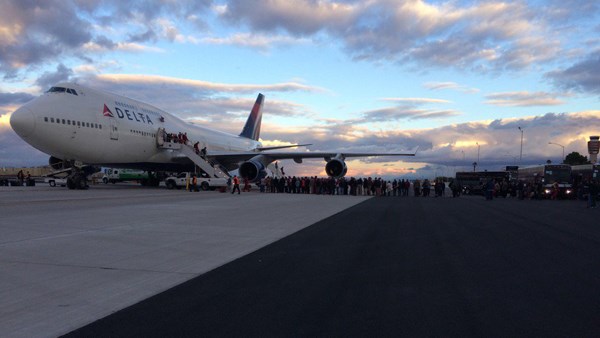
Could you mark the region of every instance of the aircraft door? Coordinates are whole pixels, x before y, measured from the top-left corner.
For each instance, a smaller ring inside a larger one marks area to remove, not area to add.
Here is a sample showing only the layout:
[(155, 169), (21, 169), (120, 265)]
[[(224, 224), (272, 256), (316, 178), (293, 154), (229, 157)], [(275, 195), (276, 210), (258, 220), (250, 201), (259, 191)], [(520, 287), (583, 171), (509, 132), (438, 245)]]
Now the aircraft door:
[(113, 140), (118, 140), (119, 137), (117, 123), (116, 125), (116, 121), (113, 117), (109, 119), (110, 123), (110, 138)]
[(157, 132), (156, 137), (157, 144), (160, 148), (161, 147), (164, 145), (165, 139), (165, 129), (161, 127), (159, 127)]

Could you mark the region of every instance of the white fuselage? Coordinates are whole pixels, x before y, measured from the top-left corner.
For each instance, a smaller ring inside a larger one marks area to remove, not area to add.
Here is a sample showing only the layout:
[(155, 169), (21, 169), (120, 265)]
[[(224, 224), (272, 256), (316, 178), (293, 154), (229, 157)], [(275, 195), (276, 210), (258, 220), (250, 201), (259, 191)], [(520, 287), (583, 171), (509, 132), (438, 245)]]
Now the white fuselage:
[(222, 152), (251, 151), (261, 146), (259, 142), (251, 139), (217, 131), (188, 123), (160, 109), (145, 103), (115, 94), (91, 89), (74, 83), (56, 84), (57, 88), (67, 88), (72, 90), (60, 92), (48, 92), (26, 104), (13, 113), (11, 124), (17, 133), (32, 146), (59, 159), (79, 161), (91, 165), (106, 165), (126, 167), (167, 167), (171, 164), (181, 164), (182, 156), (178, 151), (157, 147), (157, 135), (161, 127), (168, 133), (186, 133), (190, 143), (199, 142), (199, 148), (206, 147), (209, 152)]

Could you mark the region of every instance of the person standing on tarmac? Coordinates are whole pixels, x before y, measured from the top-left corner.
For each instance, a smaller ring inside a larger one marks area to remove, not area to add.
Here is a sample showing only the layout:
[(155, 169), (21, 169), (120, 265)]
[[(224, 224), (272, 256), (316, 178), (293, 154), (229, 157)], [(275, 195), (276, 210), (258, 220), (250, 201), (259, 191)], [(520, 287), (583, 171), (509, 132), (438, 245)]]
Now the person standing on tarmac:
[(234, 175), (233, 180), (233, 188), (231, 193), (233, 194), (237, 189), (238, 193), (239, 195), (240, 193), (240, 182), (238, 177), (236, 176), (238, 175)]
[(189, 190), (190, 192), (195, 191), (197, 192), (198, 191), (197, 184), (197, 176), (194, 174), (192, 177), (191, 184)]

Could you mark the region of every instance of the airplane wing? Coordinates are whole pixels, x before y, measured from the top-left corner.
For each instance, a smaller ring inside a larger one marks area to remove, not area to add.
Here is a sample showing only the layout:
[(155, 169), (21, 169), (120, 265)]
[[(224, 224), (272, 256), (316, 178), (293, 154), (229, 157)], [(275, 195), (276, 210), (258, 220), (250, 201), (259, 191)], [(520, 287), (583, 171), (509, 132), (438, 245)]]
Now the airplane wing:
[(334, 177), (341, 177), (345, 175), (346, 169), (345, 159), (352, 157), (369, 157), (398, 156), (415, 156), (417, 148), (409, 152), (387, 153), (344, 152), (262, 152), (258, 151), (240, 152), (209, 152), (207, 155), (208, 158), (218, 162), (231, 171), (239, 168), (242, 176), (256, 179), (261, 171), (262, 171), (271, 163), (278, 160), (292, 159), (297, 163), (302, 163), (303, 159), (310, 159), (323, 158), (327, 163), (325, 168), (328, 175)]
[(326, 160), (337, 157), (345, 158), (354, 157), (371, 157), (394, 156), (415, 156), (416, 151), (411, 152), (401, 153), (369, 153), (347, 152), (267, 152), (208, 152), (207, 157), (215, 159), (220, 162), (224, 162), (228, 163), (233, 162), (240, 162), (248, 160), (259, 155), (263, 155), (273, 161), (288, 159), (292, 159), (301, 164), (301, 160), (307, 158), (307, 159), (322, 158)]

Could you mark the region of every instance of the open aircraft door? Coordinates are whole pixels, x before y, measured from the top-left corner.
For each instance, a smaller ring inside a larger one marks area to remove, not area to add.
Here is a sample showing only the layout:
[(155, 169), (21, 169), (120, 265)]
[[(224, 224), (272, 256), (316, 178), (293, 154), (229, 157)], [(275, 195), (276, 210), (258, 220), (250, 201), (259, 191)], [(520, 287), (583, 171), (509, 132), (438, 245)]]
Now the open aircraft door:
[(163, 127), (159, 127), (156, 136), (157, 147), (161, 147), (164, 145), (165, 141), (165, 130)]

